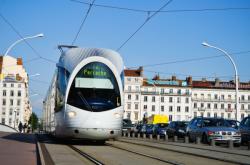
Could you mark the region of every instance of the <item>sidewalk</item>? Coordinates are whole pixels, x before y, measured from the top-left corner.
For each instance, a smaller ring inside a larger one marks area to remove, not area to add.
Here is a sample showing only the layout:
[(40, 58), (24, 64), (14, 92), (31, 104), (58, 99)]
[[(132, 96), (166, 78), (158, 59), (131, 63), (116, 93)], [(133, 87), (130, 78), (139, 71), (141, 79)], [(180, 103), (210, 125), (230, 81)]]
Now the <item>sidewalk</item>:
[(12, 133), (4, 132), (0, 132), (0, 160), (1, 164), (6, 165), (35, 165), (37, 164), (36, 141), (35, 135), (31, 134)]

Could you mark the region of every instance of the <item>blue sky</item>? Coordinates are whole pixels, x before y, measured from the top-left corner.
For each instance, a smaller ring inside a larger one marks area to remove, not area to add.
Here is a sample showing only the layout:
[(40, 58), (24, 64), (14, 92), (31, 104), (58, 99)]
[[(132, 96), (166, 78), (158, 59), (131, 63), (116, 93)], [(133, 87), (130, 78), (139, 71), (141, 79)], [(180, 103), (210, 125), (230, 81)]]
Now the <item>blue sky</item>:
[[(119, 52), (122, 56), (126, 67), (131, 67), (162, 63), (169, 63), (159, 66), (145, 67), (145, 76), (151, 77), (158, 72), (164, 78), (174, 75), (182, 79), (190, 75), (197, 79), (204, 77), (211, 79), (218, 77), (223, 80), (229, 80), (233, 79), (234, 73), (233, 67), (230, 62), (225, 56), (210, 59), (171, 63), (175, 61), (221, 55), (221, 53), (213, 49), (201, 46), (201, 43), (204, 41), (224, 49), (229, 53), (242, 52), (246, 52), (241, 54), (232, 55), (238, 68), (241, 81), (250, 81), (250, 75), (249, 71), (250, 53), (250, 9), (240, 10), (213, 10), (194, 12), (162, 12), (153, 17)], [(30, 0), (0, 0), (0, 12), (18, 31), (23, 36), (29, 36), (44, 32), (45, 38), (27, 40), (37, 52), (42, 56), (56, 62), (60, 56), (60, 52), (56, 49), (58, 44), (71, 44), (88, 9), (88, 5), (67, 0), (42, 0), (38, 1)], [(145, 20), (148, 16), (148, 12), (137, 12), (105, 8), (93, 6), (79, 35), (75, 44), (81, 47), (96, 47), (107, 48), (116, 50)], [(40, 77), (33, 77), (30, 83), (31, 92), (39, 93), (41, 95), (32, 97), (31, 100), (34, 112), (41, 116), (42, 108), (42, 101), (45, 95), (55, 70), (55, 63), (40, 59), (35, 61), (24, 64), (29, 75), (40, 73)], [(250, 8), (250, 1), (244, 0), (205, 0), (201, 1), (195, 0), (173, 0), (164, 10), (201, 9), (209, 9)], [(146, 10), (157, 10), (167, 2), (166, 0), (96, 0), (95, 3), (98, 4)], [(6, 50), (12, 43), (20, 38), (0, 16), (0, 54), (4, 54)], [(9, 54), (15, 57), (21, 57), (26, 61), (37, 57), (37, 54), (23, 42), (13, 48)], [(93, 2), (86, 0), (80, 0), (84, 2)]]

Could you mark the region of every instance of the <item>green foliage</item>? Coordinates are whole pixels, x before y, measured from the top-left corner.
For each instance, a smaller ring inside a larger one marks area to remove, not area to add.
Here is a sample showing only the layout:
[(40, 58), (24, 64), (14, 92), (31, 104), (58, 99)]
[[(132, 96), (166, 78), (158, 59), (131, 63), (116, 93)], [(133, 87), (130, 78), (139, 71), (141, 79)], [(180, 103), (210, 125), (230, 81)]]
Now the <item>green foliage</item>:
[(28, 124), (31, 125), (32, 133), (33, 131), (34, 130), (38, 128), (38, 118), (36, 114), (34, 113), (32, 113), (29, 119)]

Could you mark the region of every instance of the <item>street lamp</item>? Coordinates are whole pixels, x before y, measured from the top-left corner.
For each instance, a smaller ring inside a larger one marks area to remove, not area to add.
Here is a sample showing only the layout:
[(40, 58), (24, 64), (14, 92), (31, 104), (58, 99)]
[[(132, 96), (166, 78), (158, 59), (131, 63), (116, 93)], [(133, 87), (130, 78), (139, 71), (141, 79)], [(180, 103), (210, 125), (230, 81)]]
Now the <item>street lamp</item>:
[(22, 41), (29, 39), (41, 37), (42, 37), (45, 35), (42, 33), (32, 36), (30, 36), (23, 38), (20, 39), (15, 42), (11, 45), (10, 46), (5, 53), (4, 55), (5, 57), (14, 46)]
[(238, 106), (239, 102), (238, 97), (238, 74), (236, 65), (234, 61), (230, 55), (224, 50), (215, 46), (209, 44), (205, 42), (203, 42), (202, 45), (208, 47), (216, 49), (224, 53), (224, 55), (228, 57), (229, 58), (231, 63), (233, 64), (235, 72), (235, 89), (236, 97), (235, 95), (236, 109), (236, 120), (240, 119), (239, 118), (238, 113)]

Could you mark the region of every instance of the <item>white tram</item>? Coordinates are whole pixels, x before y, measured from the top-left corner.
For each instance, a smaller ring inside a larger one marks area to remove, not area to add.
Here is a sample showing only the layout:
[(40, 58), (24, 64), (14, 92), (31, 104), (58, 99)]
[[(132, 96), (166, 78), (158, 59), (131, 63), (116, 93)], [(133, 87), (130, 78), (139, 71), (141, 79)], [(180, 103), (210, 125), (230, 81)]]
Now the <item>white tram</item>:
[(121, 56), (116, 52), (108, 49), (90, 48), (82, 48), (72, 47), (66, 51), (63, 51), (62, 46), (59, 47), (62, 53), (57, 64), (57, 68), (48, 91), (45, 99), (43, 103), (44, 111), (43, 115), (44, 119), (43, 123), (45, 131), (51, 133), (57, 137), (98, 140), (106, 140), (112, 138), (116, 138), (121, 132), (123, 112), (124, 111), (123, 94), (123, 62)]

